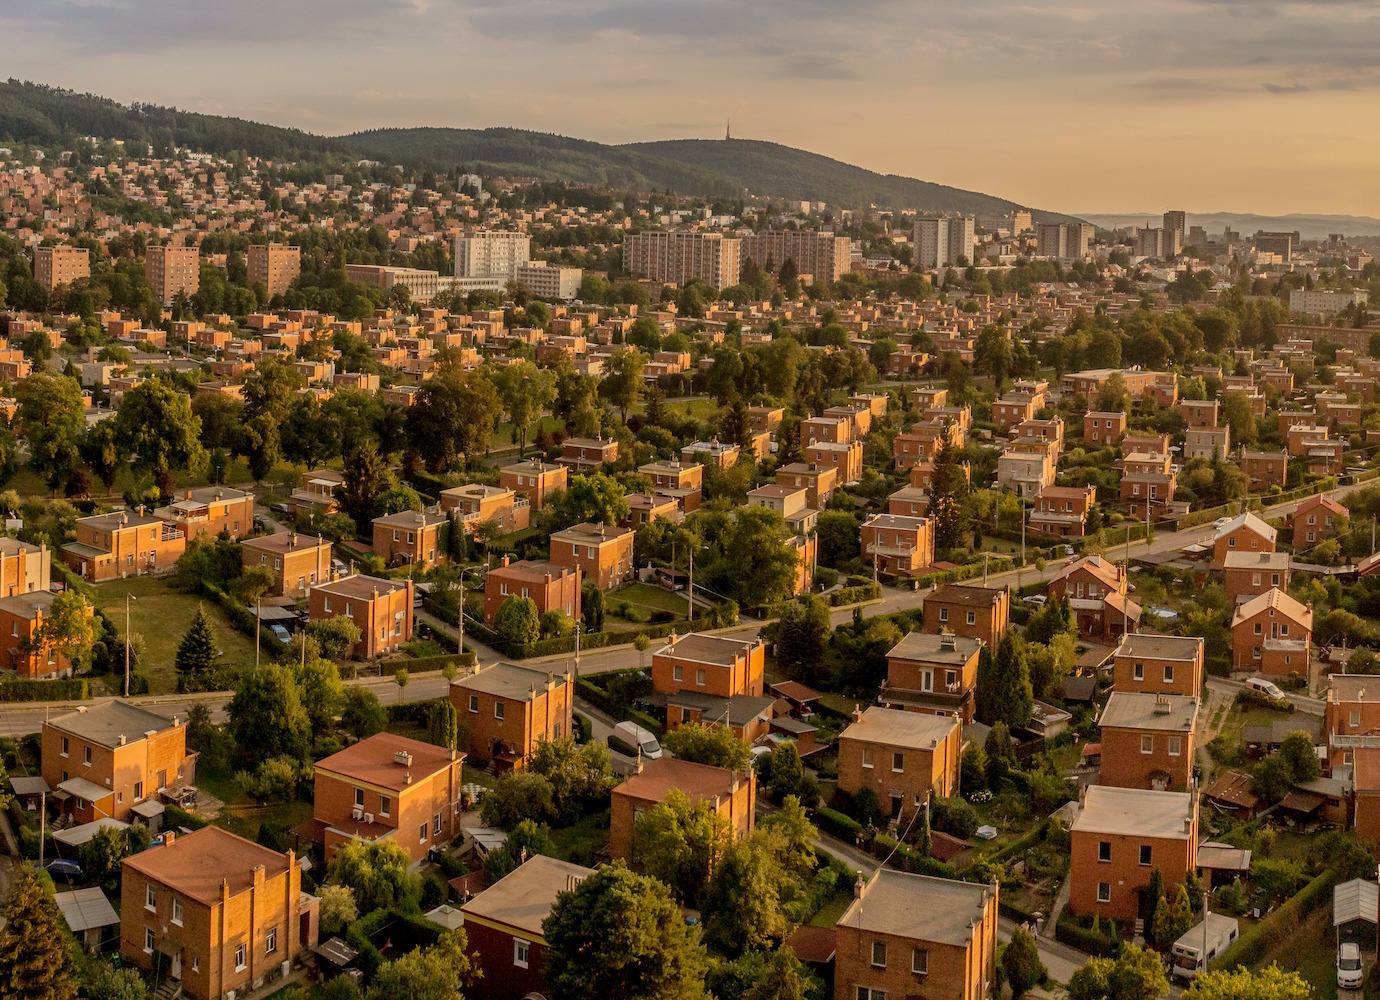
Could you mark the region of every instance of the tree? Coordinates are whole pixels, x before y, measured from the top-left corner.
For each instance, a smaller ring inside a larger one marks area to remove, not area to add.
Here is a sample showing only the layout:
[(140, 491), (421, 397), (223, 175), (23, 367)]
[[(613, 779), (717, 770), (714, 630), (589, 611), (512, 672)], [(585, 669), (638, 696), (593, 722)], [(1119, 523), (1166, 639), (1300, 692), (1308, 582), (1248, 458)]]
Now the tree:
[(133, 467), (142, 474), (174, 470), (200, 471), (205, 465), (208, 455), (200, 442), (201, 420), (192, 412), (189, 395), (174, 388), (168, 379), (151, 377), (126, 392), (113, 420), (115, 437), (122, 453), (134, 455)]
[(566, 1000), (704, 1000), (705, 951), (663, 884), (630, 871), (620, 860), (595, 870), (573, 890), (559, 895), (541, 929), (547, 945), (545, 980), (552, 994)]
[(598, 631), (603, 628), (606, 612), (606, 603), (603, 590), (596, 584), (587, 583), (582, 587), (581, 604), (581, 614), (586, 632)]
[(1193, 926), (1193, 913), (1186, 889), (1180, 885), (1172, 903), (1165, 897), (1161, 897), (1157, 905), (1154, 920), (1154, 938), (1160, 948), (1168, 948)]
[(130, 855), (146, 850), (150, 846), (151, 836), (148, 826), (137, 824), (124, 829), (105, 827), (98, 830), (89, 841), (80, 847), (79, 856), (84, 874), (110, 892), (118, 891), (121, 877), (123, 860)]
[(403, 692), (410, 680), (410, 675), (406, 668), (398, 668), (394, 674), (394, 682), (398, 689), (398, 704), (402, 703)]
[(755, 607), (785, 600), (793, 594), (799, 562), (796, 550), (786, 544), (787, 531), (782, 513), (768, 507), (755, 506), (737, 509), (735, 517), (722, 536), (723, 557), (711, 567), (711, 578), (718, 581), (716, 589), (742, 604)]
[(329, 865), (326, 881), (333, 884), (347, 886), (353, 890), (358, 908), (367, 913), (377, 909), (385, 909), (417, 899), (420, 887), (420, 877), (411, 871), (411, 858), (406, 848), (392, 840), (365, 841), (356, 839), (339, 846)]
[(433, 377), (425, 381), (418, 392), (416, 402), (407, 411), (408, 439), (413, 442), (430, 469), (437, 472), (469, 461), (486, 452), (498, 419), (502, 413), (502, 402), (492, 382), (479, 371), (466, 371), (460, 358), (448, 351), (439, 352), (440, 362)]
[(671, 791), (663, 802), (656, 804), (635, 821), (629, 854), (635, 871), (655, 878), (671, 888), (685, 905), (697, 908), (701, 907), (715, 860), (732, 840), (732, 830), (727, 819), (714, 810), (709, 802), (702, 801), (692, 802), (684, 792), (677, 789)]
[(594, 472), (570, 477), (565, 491), (555, 491), (546, 499), (552, 512), (553, 524), (562, 528), (582, 523), (615, 525), (628, 519), (629, 511), (625, 488), (620, 481), (601, 472)]
[(785, 936), (788, 930), (788, 922), (781, 907), (781, 886), (787, 882), (772, 848), (770, 834), (756, 834), (749, 838), (730, 845), (714, 866), (706, 894), (707, 930), (710, 937), (722, 951), (734, 953), (745, 949), (764, 949)]
[(524, 819), (511, 830), (501, 847), (490, 852), (484, 861), (484, 874), (488, 884), (492, 885), (516, 869), (529, 858), (538, 854), (557, 858), (558, 853), (547, 826)]
[(571, 825), (587, 812), (600, 810), (608, 806), (608, 796), (616, 781), (607, 748), (602, 742), (592, 742), (580, 747), (570, 735), (558, 740), (544, 740), (539, 743), (528, 765), (529, 769), (547, 779), (552, 789), (552, 806), (561, 825)]
[(306, 628), (306, 635), (316, 642), (321, 656), (328, 659), (337, 660), (346, 657), (361, 638), (362, 633), (352, 619), (344, 615), (336, 615), (328, 619), (320, 619), (309, 622)]
[(31, 375), (18, 386), (15, 393), (18, 404), (15, 420), (22, 432), (29, 456), (28, 467), (41, 477), (55, 494), (80, 462), (80, 446), (85, 428), (85, 405), (78, 382), (72, 378), (38, 372)]
[(751, 764), (750, 747), (730, 730), (722, 727), (691, 724), (679, 726), (665, 735), (662, 740), (662, 746), (676, 758), (733, 770), (746, 770)]
[(988, 657), (984, 668), (984, 662), (980, 657), (976, 708), (980, 720), (989, 725), (1001, 720), (1013, 727), (1026, 725), (1030, 719), (1033, 706), (1033, 692), (1026, 655), (1024, 640), (1009, 630), (999, 642), (995, 657)]
[(123, 457), (116, 435), (113, 420), (103, 420), (89, 429), (80, 447), (80, 457), (101, 480), (107, 491), (111, 489), (115, 479), (123, 465)]
[(319, 922), (321, 931), (325, 934), (332, 935), (341, 933), (347, 926), (358, 918), (358, 910), (353, 889), (343, 885), (323, 885), (317, 892), (319, 899)]
[(366, 688), (351, 686), (345, 690), (342, 702), (342, 711), (341, 724), (345, 731), (358, 739), (365, 739), (382, 731), (386, 727), (387, 717), (375, 694)]
[(540, 416), (543, 410), (551, 406), (555, 398), (555, 390), (549, 371), (540, 369), (531, 361), (523, 361), (519, 363), (497, 367), (491, 376), (513, 427), (520, 458), (524, 450), (530, 428)]
[(812, 679), (821, 671), (832, 630), (829, 607), (824, 600), (816, 595), (803, 595), (783, 608), (775, 628), (774, 650), (777, 661), (791, 676)]
[(620, 418), (626, 424), (628, 410), (636, 406), (644, 387), (643, 370), (648, 357), (634, 347), (626, 347), (611, 354), (604, 362), (604, 377), (599, 385), (599, 395), (619, 410)]
[(481, 816), (486, 825), (511, 830), (525, 820), (543, 822), (556, 819), (554, 786), (545, 776), (527, 769), (507, 772), (491, 790), (484, 793), (479, 803)]
[(463, 927), (445, 931), (435, 945), (415, 949), (383, 964), (374, 975), (367, 994), (368, 1000), (463, 1000), (461, 990), (475, 975), (471, 962), (466, 953), (467, 941)]
[(787, 796), (799, 795), (804, 778), (802, 765), (794, 742), (783, 742), (771, 755), (770, 764), (770, 773), (767, 784), (772, 798), (781, 801)]
[(35, 871), (25, 866), (17, 869), (4, 910), (6, 925), (0, 935), (0, 997), (4, 1000), (75, 1000), (77, 993), (68, 934), (59, 915), (51, 894)]
[(1067, 985), (1068, 1000), (1157, 1000), (1165, 994), (1169, 987), (1162, 960), (1153, 952), (1128, 945), (1115, 961), (1104, 958), (1093, 958), (1073, 973)]
[(281, 423), (297, 396), (298, 392), (306, 387), (306, 377), (295, 367), (286, 361), (270, 358), (260, 362), (244, 376), (242, 393), (245, 417), (250, 420), (262, 417), (276, 425)]
[(318, 657), (306, 657), (306, 662), (295, 667), (295, 676), (303, 704), (307, 712), (313, 733), (318, 736), (327, 733), (334, 727), (336, 713), (341, 711), (344, 693), (338, 665), (334, 661)]
[(1240, 966), (1233, 970), (1222, 970), (1199, 972), (1183, 995), (1184, 1000), (1312, 1000), (1314, 993), (1312, 986), (1294, 971), (1286, 971), (1272, 963), (1269, 967), (1254, 973)]
[(229, 728), (241, 750), (254, 765), (273, 757), (284, 756), (300, 759), (305, 757), (311, 741), (311, 721), (302, 704), (298, 687), (290, 669), (283, 665), (269, 664), (247, 674), (243, 677), (228, 707)]
[(1097, 410), (1104, 412), (1128, 412), (1131, 405), (1131, 397), (1124, 377), (1118, 372), (1112, 372), (1099, 388), (1096, 403)]
[(343, 481), (336, 491), (343, 511), (352, 517), (360, 531), (366, 531), (376, 515), (377, 501), (382, 494), (394, 485), (395, 480), (373, 442), (366, 442), (346, 458), (342, 471)]
[(245, 422), (241, 427), (235, 446), (236, 452), (246, 458), (251, 473), (256, 483), (261, 482), (282, 458), (281, 437), (278, 423), (270, 416), (262, 414)]
[(176, 651), (174, 665), (178, 674), (183, 677), (205, 675), (215, 666), (219, 653), (217, 639), (214, 627), (204, 608), (199, 605), (191, 625), (180, 641)]
[(1303, 731), (1295, 731), (1287, 734), (1282, 742), (1278, 752), (1289, 773), (1294, 785), (1316, 780), (1320, 772), (1320, 764), (1314, 748), (1311, 736)]
[(1002, 955), (1002, 967), (1013, 996), (1017, 1000), (1031, 988), (1047, 979), (1049, 973), (1040, 959), (1036, 943), (1032, 935), (1022, 927), (1016, 927)]
[(963, 502), (968, 493), (968, 481), (966, 471), (960, 464), (958, 450), (949, 438), (946, 423), (945, 433), (934, 459), (928, 513), (935, 521), (935, 544), (937, 549), (948, 549), (959, 545), (966, 529)]
[(816, 524), (816, 536), (818, 544), (819, 562), (829, 567), (837, 567), (848, 561), (858, 558), (860, 550), (860, 528), (857, 518), (852, 512), (844, 510), (824, 510), (819, 513)]
[(514, 595), (506, 598), (499, 607), (494, 617), (493, 627), (495, 632), (510, 644), (529, 644), (537, 641), (540, 637), (540, 621), (536, 604), (532, 599)]
[(146, 1000), (148, 989), (138, 969), (126, 967), (116, 968), (105, 961), (96, 960), (89, 963), (86, 968), (83, 994), (91, 1000)]
[(80, 669), (90, 664), (92, 647), (97, 637), (98, 621), (85, 597), (77, 590), (67, 589), (55, 596), (49, 606), (48, 613), (35, 633), (31, 635), (27, 644), (31, 652), (56, 651)]

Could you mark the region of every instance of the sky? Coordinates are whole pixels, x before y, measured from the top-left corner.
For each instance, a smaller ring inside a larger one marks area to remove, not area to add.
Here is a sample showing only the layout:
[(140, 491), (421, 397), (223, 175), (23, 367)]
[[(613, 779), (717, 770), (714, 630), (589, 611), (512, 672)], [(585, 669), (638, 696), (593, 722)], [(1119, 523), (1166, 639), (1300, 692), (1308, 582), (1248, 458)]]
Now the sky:
[(237, 116), (329, 134), (388, 126), (518, 127), (608, 142), (722, 136), (728, 119), (735, 137), (777, 141), (873, 169), (986, 192), (1039, 208), (1070, 213), (1301, 212), (1380, 216), (1380, 186), (1373, 182), (1380, 145), (1380, 4), (1368, 0), (533, 0), (0, 0), (0, 68), (4, 75), (112, 97)]

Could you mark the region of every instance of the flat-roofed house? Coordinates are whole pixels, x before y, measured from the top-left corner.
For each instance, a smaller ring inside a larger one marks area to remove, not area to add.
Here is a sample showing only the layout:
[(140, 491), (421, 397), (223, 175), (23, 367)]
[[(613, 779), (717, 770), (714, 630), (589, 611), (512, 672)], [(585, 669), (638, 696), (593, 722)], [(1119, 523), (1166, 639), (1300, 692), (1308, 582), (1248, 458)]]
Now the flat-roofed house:
[(1113, 685), (1116, 691), (1137, 691), (1185, 695), (1196, 698), (1201, 696), (1203, 686), (1205, 639), (1193, 636), (1171, 636), (1142, 633), (1125, 634), (1113, 657)]
[(762, 696), (765, 665), (765, 644), (756, 639), (746, 641), (725, 636), (692, 633), (679, 637), (672, 635), (666, 645), (653, 653), (652, 680), (654, 690), (666, 693), (689, 689), (720, 697), (731, 697), (739, 695)]
[(575, 676), (569, 671), (545, 671), (507, 662), (498, 662), (452, 680), (448, 695), (467, 737), (469, 754), (474, 760), (493, 763), (497, 772), (524, 767), (541, 742), (560, 740), (572, 735)]
[(500, 468), (500, 486), (525, 496), (534, 510), (542, 510), (546, 496), (554, 490), (567, 488), (568, 467), (557, 463), (547, 463), (535, 456), (528, 461)]
[(1340, 673), (1332, 675), (1324, 710), (1324, 726), (1327, 743), (1327, 765), (1329, 769), (1353, 765), (1355, 758), (1355, 750), (1363, 748), (1380, 748), (1380, 686), (1373, 675)]
[(1083, 789), (1079, 812), (1071, 827), (1070, 910), (1077, 915), (1132, 921), (1153, 909), (1154, 903), (1143, 900), (1155, 870), (1160, 871), (1165, 891), (1172, 897), (1196, 865), (1199, 813), (1196, 793), (1161, 791), (1094, 785)]
[(1093, 485), (1077, 487), (1046, 486), (1037, 495), (1028, 519), (1029, 528), (1034, 533), (1057, 537), (1082, 537), (1085, 533), (1087, 517), (1095, 502), (1096, 489)]
[(834, 1000), (888, 1000), (922, 996), (958, 1000), (990, 1000), (997, 995), (997, 951), (999, 887), (995, 881), (987, 885), (901, 872), (880, 867), (866, 880), (859, 876), (854, 899), (834, 927)]
[(485, 575), (484, 588), (484, 621), (491, 623), (503, 603), (511, 597), (530, 598), (535, 602), (539, 614), (551, 610), (559, 610), (572, 618), (580, 617), (581, 599), (581, 571), (546, 561), (527, 560), (511, 561), (509, 556), (504, 555), (500, 563)]
[(957, 787), (963, 728), (955, 716), (910, 712), (874, 706), (854, 715), (852, 723), (838, 736), (838, 790), (853, 795), (868, 787), (892, 817), (910, 817), (924, 807), (930, 795), (951, 796)]
[(1099, 783), (1121, 787), (1182, 790), (1189, 786), (1195, 764), (1195, 731), (1199, 699), (1191, 696), (1140, 691), (1113, 691), (1099, 719), (1102, 749)]
[(619, 448), (616, 439), (605, 440), (601, 437), (593, 439), (575, 437), (562, 442), (562, 454), (557, 461), (568, 468), (578, 471), (597, 469), (607, 463), (617, 461)]
[(640, 761), (638, 770), (613, 789), (611, 804), (609, 855), (614, 859), (629, 858), (634, 824), (652, 807), (665, 801), (672, 791), (682, 792), (692, 804), (703, 802), (715, 813), (725, 818), (734, 839), (741, 840), (751, 835), (755, 823), (756, 775), (751, 768), (739, 771), (663, 756), (657, 759)]
[(917, 575), (934, 563), (934, 521), (926, 517), (914, 517), (887, 513), (872, 515), (860, 528), (860, 547), (863, 564), (872, 566), (877, 573), (904, 577)]
[(448, 561), (441, 533), (448, 520), (443, 513), (408, 510), (378, 517), (372, 521), (373, 537), (372, 551), (388, 566), (415, 565), (424, 569)]
[[(526, 496), (520, 496), (514, 488), (473, 483), (444, 490), (439, 495), (439, 507), (442, 512), (457, 512), (465, 531), (473, 533), (476, 526), (483, 522), (492, 522), (503, 535), (529, 526), (531, 505)], [(524, 473), (523, 478), (538, 479), (538, 475)], [(555, 466), (565, 473), (565, 467)]]
[(923, 607), (923, 631), (933, 634), (951, 632), (957, 635), (980, 639), (992, 649), (996, 648), (1009, 625), (1010, 597), (1007, 588), (990, 588), (961, 584), (944, 584), (935, 588), (925, 599)]
[(330, 579), (332, 543), (322, 538), (290, 531), (284, 531), (273, 534), (246, 539), (241, 542), (243, 568), (262, 567), (273, 573), (275, 581), (269, 592), (275, 596), (305, 597), (312, 586)]
[(977, 666), (983, 643), (980, 639), (947, 634), (936, 635), (916, 630), (905, 635), (887, 654), (888, 669), (877, 701), (885, 707), (939, 715), (955, 715), (965, 726), (973, 721)]
[(612, 589), (630, 578), (633, 571), (633, 549), (634, 533), (631, 529), (587, 522), (550, 534), (550, 561), (556, 565), (580, 571), (585, 579), (604, 590)]
[(61, 558), (72, 570), (91, 582), (102, 582), (127, 576), (170, 571), (185, 551), (186, 539), (184, 532), (159, 518), (147, 516), (141, 512), (118, 511), (78, 519), (76, 523), (76, 540), (61, 547)]
[(217, 538), (223, 531), (236, 539), (254, 531), (254, 494), (221, 486), (186, 489), (182, 499), (153, 511), (154, 516), (181, 530), (188, 539), (203, 537)]
[(356, 574), (312, 587), (309, 594), (309, 620), (328, 620), (339, 615), (350, 618), (361, 632), (361, 637), (350, 652), (357, 659), (370, 659), (399, 648), (412, 637), (413, 623), (414, 585), (412, 579), (397, 581)]
[[(53, 604), (58, 594), (44, 590), (0, 598), (0, 636), (7, 637), (10, 644), (0, 650), (0, 667), (26, 680), (72, 676), (75, 672), (75, 666), (57, 645), (43, 637), (42, 630), (46, 619), (51, 618)], [(85, 613), (88, 618), (94, 615), (94, 609), (88, 604)]]
[(1272, 588), (1288, 590), (1290, 577), (1290, 555), (1284, 552), (1233, 552), (1227, 554), (1223, 569), (1223, 582), (1228, 599), (1234, 604), (1245, 598), (1261, 594)]

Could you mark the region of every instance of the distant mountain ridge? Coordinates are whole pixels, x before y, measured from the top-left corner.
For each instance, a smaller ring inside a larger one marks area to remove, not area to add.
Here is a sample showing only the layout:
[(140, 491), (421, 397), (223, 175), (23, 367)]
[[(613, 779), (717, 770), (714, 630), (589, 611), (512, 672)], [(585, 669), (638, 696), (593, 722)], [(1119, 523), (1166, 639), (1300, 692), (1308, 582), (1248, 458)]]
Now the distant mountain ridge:
[[(1277, 216), (1242, 213), (1219, 212), (1215, 213), (1187, 213), (1188, 226), (1201, 226), (1210, 234), (1219, 234), (1227, 227), (1248, 237), (1260, 230), (1288, 232), (1298, 231), (1302, 239), (1325, 239), (1329, 234), (1338, 233), (1354, 237), (1380, 235), (1380, 219), (1364, 216), (1297, 213)], [(1147, 226), (1160, 226), (1163, 213), (1118, 213), (1114, 214), (1089, 214), (1082, 217), (1100, 228), (1110, 229)]]

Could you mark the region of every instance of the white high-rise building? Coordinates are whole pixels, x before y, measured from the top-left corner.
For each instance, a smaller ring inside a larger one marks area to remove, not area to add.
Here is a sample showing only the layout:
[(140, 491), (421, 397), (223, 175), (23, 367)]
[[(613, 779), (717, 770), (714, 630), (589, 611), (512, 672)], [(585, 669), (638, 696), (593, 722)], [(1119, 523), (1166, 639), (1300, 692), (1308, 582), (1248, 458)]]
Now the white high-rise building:
[(1089, 254), (1094, 236), (1094, 226), (1086, 223), (1041, 223), (1037, 228), (1037, 256), (1065, 260), (1081, 260)]
[(915, 220), (913, 232), (913, 264), (924, 271), (955, 265), (960, 257), (972, 261), (976, 224), (976, 217), (920, 217)]
[(455, 273), (456, 277), (493, 279), (499, 283), (500, 288), (504, 282), (515, 280), (518, 268), (530, 260), (530, 237), (525, 233), (491, 230), (476, 230), (457, 236), (454, 245)]

